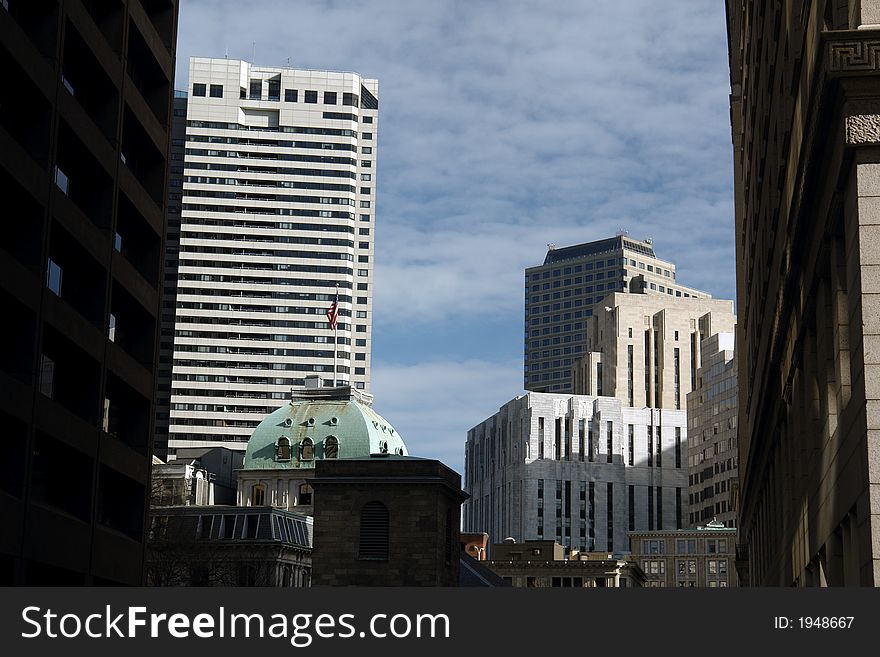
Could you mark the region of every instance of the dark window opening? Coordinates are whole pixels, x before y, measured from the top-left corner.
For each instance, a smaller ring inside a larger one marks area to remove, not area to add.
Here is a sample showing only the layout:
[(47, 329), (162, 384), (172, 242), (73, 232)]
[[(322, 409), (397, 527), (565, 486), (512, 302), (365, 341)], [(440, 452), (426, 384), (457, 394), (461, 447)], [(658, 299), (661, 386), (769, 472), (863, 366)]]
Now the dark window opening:
[(358, 560), (372, 560), (387, 561), (389, 557), (389, 511), (385, 505), (377, 501), (371, 501), (364, 505), (360, 514), (360, 524), (358, 554)]

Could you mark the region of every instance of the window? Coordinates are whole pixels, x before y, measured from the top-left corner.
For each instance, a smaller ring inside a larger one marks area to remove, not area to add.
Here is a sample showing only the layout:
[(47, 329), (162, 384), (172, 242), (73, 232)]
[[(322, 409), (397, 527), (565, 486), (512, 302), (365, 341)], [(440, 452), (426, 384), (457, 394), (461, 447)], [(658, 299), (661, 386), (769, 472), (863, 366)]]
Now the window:
[(205, 97), (207, 91), (206, 84), (200, 83), (194, 83), (192, 90), (192, 96)]
[(260, 484), (252, 486), (251, 501), (251, 506), (265, 506), (265, 486)]
[(360, 203), (360, 207), (363, 208), (370, 208), (370, 201), (365, 200), (361, 200)]
[(39, 383), (40, 393), (51, 399), (54, 395), (54, 382), (55, 364), (54, 360), (43, 354), (41, 355)]
[(362, 173), (360, 179), (363, 181), (371, 181), (371, 174), (367, 173)]
[(46, 285), (53, 293), (60, 297), (61, 295), (62, 276), (63, 272), (62, 268), (50, 258), (47, 264), (47, 278)]
[(65, 195), (69, 194), (69, 179), (67, 175), (56, 165), (54, 179), (55, 183), (61, 190)]
[(371, 160), (362, 160), (361, 163), (362, 166), (366, 168), (370, 168), (371, 166)]
[(366, 140), (372, 140), (373, 136), (373, 134), (369, 132), (363, 132), (362, 134), (362, 138)]
[(318, 101), (318, 92), (313, 90), (306, 90), (304, 93), (304, 102), (309, 103), (316, 104)]
[(314, 445), (312, 439), (306, 436), (300, 444), (300, 460), (304, 461), (313, 460), (314, 458)]
[(358, 560), (368, 560), (387, 561), (389, 557), (389, 511), (385, 505), (377, 501), (372, 501), (367, 503), (361, 508), (360, 521), (358, 555)]
[(324, 91), (324, 104), (331, 105), (337, 105), (337, 92), (330, 92)]
[(373, 122), (373, 117), (369, 116), (363, 116), (362, 118), (362, 122), (372, 124)]
[(313, 488), (309, 484), (305, 483), (300, 485), (298, 491), (298, 496), (297, 505), (311, 505), (313, 501)]
[(281, 436), (278, 440), (276, 446), (276, 460), (281, 461), (286, 461), (291, 459), (291, 447), (289, 438), (285, 436)]
[(351, 106), (358, 107), (358, 98), (356, 94), (350, 93), (343, 93), (342, 104), (345, 106)]
[(338, 440), (335, 436), (330, 436), (325, 440), (324, 447), (324, 458), (329, 459), (334, 459), (338, 457)]
[(362, 147), (362, 149), (361, 149), (363, 154), (372, 154), (372, 147)]
[(294, 89), (285, 89), (284, 98), (285, 102), (297, 102), (298, 98), (298, 90)]
[(210, 97), (215, 98), (223, 98), (223, 85), (211, 84), (210, 87)]
[(280, 101), (280, 77), (278, 78), (268, 80), (268, 100), (273, 101)]
[(262, 98), (262, 80), (251, 80), (249, 88), (249, 98), (259, 100)]

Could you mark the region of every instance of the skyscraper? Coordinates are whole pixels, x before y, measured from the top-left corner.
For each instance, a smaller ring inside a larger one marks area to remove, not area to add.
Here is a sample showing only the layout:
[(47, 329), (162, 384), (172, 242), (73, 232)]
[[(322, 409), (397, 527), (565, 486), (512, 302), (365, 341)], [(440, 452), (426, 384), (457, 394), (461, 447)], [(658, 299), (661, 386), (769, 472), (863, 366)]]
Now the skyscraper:
[(742, 573), (752, 586), (880, 585), (880, 243), (880, 57), (880, 3), (876, 0), (814, 0), (794, 3), (727, 3), (730, 61), (737, 262), (740, 493), (738, 509)]
[(0, 297), (3, 313), (0, 365), (0, 420), (5, 450), (0, 465), (0, 583), (26, 585), (140, 584), (142, 579), (145, 519), (152, 447), (161, 263), (164, 235), (165, 187), (178, 9), (176, 0), (131, 0), (112, 2), (86, 2), (79, 0), (0, 2), (0, 55), (3, 83), (0, 87), (0, 193), (4, 226), (0, 240)]
[(587, 320), (586, 353), (575, 360), (572, 368), (574, 394), (614, 396), (630, 407), (649, 407), (682, 410), (687, 408), (686, 396), (698, 386), (697, 374), (701, 364), (701, 341), (720, 331), (732, 332), (735, 324), (732, 301), (706, 298), (672, 298), (666, 295), (615, 293), (604, 298), (605, 307)]
[(732, 500), (738, 487), (737, 420), (738, 404), (736, 367), (733, 332), (720, 332), (704, 338), (700, 344), (701, 364), (698, 370), (696, 387), (687, 396), (689, 446), (688, 444), (690, 525), (695, 526), (714, 520), (730, 527), (737, 526)]
[[(378, 110), (378, 81), (352, 73), (261, 67), (239, 60), (193, 58), (190, 63), (189, 95), (186, 108), (185, 144), (169, 423), (169, 447), (225, 444), (243, 449), (254, 427), (270, 412), (287, 401), (292, 386), (303, 385), (306, 375), (319, 373), (325, 385), (334, 385), (334, 363), (339, 363), (335, 381), (369, 392)], [(338, 334), (329, 330), (326, 313), (339, 290)]]
[(470, 496), (462, 510), (464, 531), (487, 532), (490, 536), (513, 537), (518, 541), (551, 539), (582, 551), (628, 551), (627, 532), (683, 528), (687, 520), (687, 426), (686, 411), (629, 407), (616, 398), (560, 394), (527, 393), (504, 404), (498, 412), (469, 430), (465, 447), (465, 490)]
[(614, 292), (658, 294), (674, 298), (711, 298), (709, 294), (680, 285), (676, 279), (675, 264), (657, 258), (650, 240), (641, 241), (619, 236), (559, 249), (550, 244), (543, 264), (525, 270), (524, 383), (525, 389), (532, 391), (569, 393), (573, 391), (571, 372), (573, 360), (584, 353), (586, 319), (605, 307), (605, 296)]

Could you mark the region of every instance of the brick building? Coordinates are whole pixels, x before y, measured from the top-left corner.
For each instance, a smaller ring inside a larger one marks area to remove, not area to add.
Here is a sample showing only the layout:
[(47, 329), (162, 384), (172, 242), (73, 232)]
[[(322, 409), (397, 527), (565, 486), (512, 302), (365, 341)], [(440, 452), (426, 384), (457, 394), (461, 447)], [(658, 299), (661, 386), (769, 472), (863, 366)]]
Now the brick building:
[(375, 453), (371, 458), (323, 460), (316, 464), (312, 485), (315, 491), (314, 520), (313, 584), (335, 586), (455, 586), (459, 584), (460, 552), (459, 532), (461, 503), (467, 495), (461, 491), (461, 477), (439, 461)]

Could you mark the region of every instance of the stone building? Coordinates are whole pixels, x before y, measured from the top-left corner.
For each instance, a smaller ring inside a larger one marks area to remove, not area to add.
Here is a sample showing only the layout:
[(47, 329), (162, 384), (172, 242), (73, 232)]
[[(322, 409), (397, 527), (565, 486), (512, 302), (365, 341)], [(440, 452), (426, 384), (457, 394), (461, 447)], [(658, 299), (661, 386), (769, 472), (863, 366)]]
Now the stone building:
[(879, 0), (819, 0), (779, 3), (747, 3), (727, 1), (736, 225), (740, 476), (739, 527), (748, 583), (763, 586), (880, 585), (880, 287), (880, 16)]
[(4, 310), (0, 343), (0, 415), (4, 449), (0, 473), (0, 585), (141, 585), (151, 457), (165, 229), (166, 182), (179, 1), (175, 0), (96, 2), (84, 0), (4, 0), (0, 5), (0, 57), (3, 81), (0, 87), (0, 193), (3, 223), (0, 239), (0, 304)]
[(675, 264), (656, 258), (651, 240), (634, 240), (622, 233), (614, 237), (562, 248), (549, 244), (543, 264), (525, 269), (525, 284), (524, 388), (529, 391), (570, 393), (574, 392), (571, 374), (572, 361), (586, 351), (584, 330), (587, 318), (599, 314), (607, 303), (607, 295), (614, 293), (633, 293), (670, 298), (710, 298), (710, 294), (682, 286), (676, 279)]
[(236, 503), (236, 482), (237, 472), (242, 466), (244, 453), (223, 447), (208, 447), (204, 448), (180, 448), (172, 460), (164, 462), (156, 456), (153, 457), (151, 499), (151, 506), (204, 505), (232, 505)]
[(736, 530), (716, 521), (711, 521), (705, 525), (692, 529), (672, 531), (629, 532), (631, 558), (640, 563), (647, 579), (645, 587), (703, 587), (716, 588), (735, 587), (739, 585), (735, 570), (736, 546)]
[(688, 406), (689, 526), (696, 526), (701, 522), (715, 520), (729, 527), (736, 527), (736, 516), (733, 504), (734, 494), (738, 486), (737, 417), (738, 411), (736, 365), (734, 354), (734, 333), (719, 333), (703, 339), (701, 346), (701, 365), (697, 373), (697, 386), (687, 397)]
[(312, 485), (316, 464), (326, 460), (360, 458), (368, 458), (373, 454), (407, 455), (403, 440), (390, 423), (371, 408), (372, 397), (349, 386), (334, 388), (308, 388), (291, 390), (291, 401), (268, 415), (255, 429), (247, 445), (242, 469), (238, 471), (237, 505), (242, 506), (270, 506), (312, 515), (314, 501)]
[(492, 546), (492, 559), (484, 563), (511, 586), (522, 588), (559, 588), (606, 587), (610, 588), (641, 587), (645, 582), (645, 576), (637, 561), (627, 556), (604, 553), (582, 553), (575, 551), (570, 552), (554, 541), (529, 540), (523, 543), (508, 541)]
[(586, 353), (574, 361), (572, 374), (575, 394), (612, 396), (619, 399), (627, 406), (686, 410), (686, 396), (697, 384), (697, 372), (701, 364), (701, 340), (715, 333), (734, 331), (733, 301), (704, 298), (683, 298), (652, 294), (628, 294), (617, 293), (605, 297), (605, 306), (586, 322)]
[(461, 477), (439, 461), (382, 453), (367, 457), (318, 461), (312, 481), (315, 490), (314, 525), (313, 584), (319, 586), (458, 586), (462, 555), (459, 533), (462, 501), (467, 496), (461, 491)]
[(157, 508), (152, 512), (146, 560), (147, 584), (151, 586), (245, 586), (308, 587), (311, 583), (312, 521), (310, 517), (269, 507), (247, 508), (224, 506)]
[(530, 393), (506, 403), (498, 412), (469, 431), (465, 449), (465, 489), (471, 497), (463, 504), (464, 530), (519, 540), (553, 540), (583, 552), (624, 550), (627, 531), (682, 528), (687, 520), (687, 431), (685, 411), (627, 407), (617, 398)]

